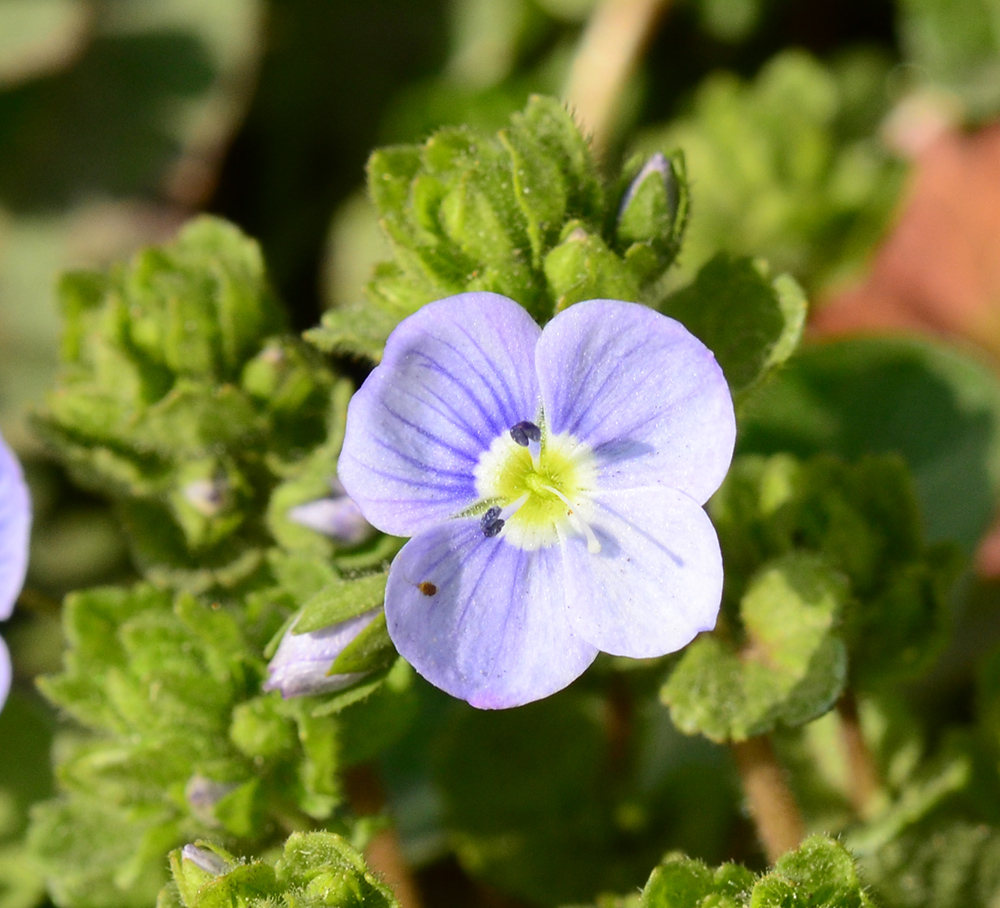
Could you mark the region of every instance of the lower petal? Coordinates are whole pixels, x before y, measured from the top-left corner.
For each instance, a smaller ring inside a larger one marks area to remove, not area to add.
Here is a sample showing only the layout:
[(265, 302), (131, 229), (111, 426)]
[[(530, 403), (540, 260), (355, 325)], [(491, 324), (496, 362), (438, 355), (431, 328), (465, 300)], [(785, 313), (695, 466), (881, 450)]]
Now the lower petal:
[(596, 555), (588, 551), (586, 541), (575, 536), (564, 540), (568, 591), (574, 629), (584, 639), (604, 652), (636, 658), (656, 657), (681, 649), (698, 633), (714, 628), (721, 601), (723, 570), (717, 534), (707, 514), (695, 501), (677, 490), (654, 487), (635, 490), (603, 492), (596, 495), (590, 523), (602, 548)]
[(477, 520), (453, 520), (409, 540), (393, 562), (387, 583), (385, 609), (390, 637), (403, 657), (430, 683), (479, 708), (508, 708), (543, 698), (567, 686), (590, 665), (597, 653), (596, 647), (583, 641), (570, 626), (565, 595), (565, 570), (559, 545), (529, 552), (510, 545), (501, 537), (485, 538)]

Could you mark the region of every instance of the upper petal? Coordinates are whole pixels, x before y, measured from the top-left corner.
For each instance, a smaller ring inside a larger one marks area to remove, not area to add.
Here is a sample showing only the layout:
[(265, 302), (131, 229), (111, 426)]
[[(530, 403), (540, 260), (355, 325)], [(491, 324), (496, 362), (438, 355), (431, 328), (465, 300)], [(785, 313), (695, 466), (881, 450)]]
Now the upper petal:
[(433, 302), (400, 323), (387, 341), (384, 357), (353, 398), (349, 406), (345, 439), (338, 466), (339, 479), (368, 521), (382, 531), (397, 535), (413, 535), (442, 521), (476, 501), (473, 467), (494, 438), (518, 422), (536, 418), (539, 401), (533, 354), (541, 330), (521, 306), (504, 296), (476, 291)]
[(565, 595), (565, 574), (559, 545), (529, 552), (506, 543), (502, 537), (485, 538), (477, 520), (454, 520), (413, 538), (401, 550), (392, 565), (387, 583), (385, 609), (389, 634), (402, 656), (432, 684), (480, 708), (503, 708), (521, 705), (547, 696), (569, 685), (596, 658), (597, 648), (583, 641), (570, 626)]
[(536, 348), (536, 363), (547, 424), (554, 433), (569, 433), (593, 448), (601, 488), (635, 488), (657, 485), (678, 489), (702, 504), (716, 490), (729, 468), (735, 441), (735, 416), (727, 383), (711, 351), (678, 322), (641, 305), (611, 300), (592, 300), (571, 306), (548, 323)]
[(0, 437), (0, 620), (5, 620), (11, 615), (17, 598), (23, 586), (27, 568), (31, 519), (31, 507), (29, 494), (19, 462), (4, 441)]
[(721, 601), (723, 574), (721, 555), (716, 531), (704, 510), (692, 499), (673, 489), (653, 487), (645, 489), (602, 492), (594, 497), (591, 525), (602, 547), (598, 554), (589, 553), (585, 541), (572, 536), (564, 541), (569, 601), (572, 605), (572, 624), (581, 637), (607, 653), (638, 658), (657, 657), (683, 648), (697, 633), (714, 628)]

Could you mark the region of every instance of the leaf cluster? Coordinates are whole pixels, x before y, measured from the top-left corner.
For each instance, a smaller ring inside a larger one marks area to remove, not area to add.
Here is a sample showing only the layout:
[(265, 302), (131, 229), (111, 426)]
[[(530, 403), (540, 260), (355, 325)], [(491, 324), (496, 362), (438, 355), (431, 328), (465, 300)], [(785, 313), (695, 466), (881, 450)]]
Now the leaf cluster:
[(279, 903), (294, 908), (398, 908), (398, 902), (389, 888), (371, 873), (359, 852), (341, 837), (331, 833), (292, 833), (276, 860), (240, 860), (216, 845), (200, 842), (170, 854), (173, 881), (162, 890), (157, 901), (157, 908), (269, 908)]
[(330, 310), (308, 338), (322, 349), (379, 359), (384, 341), (396, 323), (427, 302), (470, 290), (497, 292), (519, 301), (541, 323), (575, 301), (604, 297), (642, 302), (676, 256), (687, 215), (687, 182), (681, 155), (664, 158), (661, 170), (643, 171), (644, 158), (631, 158), (614, 187), (604, 186), (588, 145), (571, 116), (555, 99), (535, 96), (495, 137), (460, 126), (440, 129), (422, 145), (395, 146), (375, 151), (368, 163), (368, 187), (394, 258), (378, 266), (366, 289), (367, 303)]
[(335, 378), (311, 348), (285, 333), (285, 318), (269, 287), (258, 246), (225, 222), (203, 217), (189, 224), (171, 245), (143, 250), (129, 266), (65, 276), (60, 289), (65, 320), (60, 377), (36, 420), (37, 427), (81, 483), (114, 499), (140, 566), (152, 578), (201, 589), (235, 584), (259, 567), (268, 536), (263, 519), (270, 492), (291, 466), (327, 437)]
[(948, 593), (957, 574), (958, 560), (952, 547), (925, 544), (908, 472), (897, 457), (868, 457), (854, 465), (823, 455), (801, 462), (786, 454), (769, 458), (747, 455), (736, 460), (726, 481), (709, 506), (719, 534), (727, 567), (721, 627), (686, 648), (661, 693), (679, 728), (725, 742), (771, 731), (778, 725), (798, 726), (818, 717), (831, 708), (849, 682), (864, 689), (925, 671), (946, 642)]

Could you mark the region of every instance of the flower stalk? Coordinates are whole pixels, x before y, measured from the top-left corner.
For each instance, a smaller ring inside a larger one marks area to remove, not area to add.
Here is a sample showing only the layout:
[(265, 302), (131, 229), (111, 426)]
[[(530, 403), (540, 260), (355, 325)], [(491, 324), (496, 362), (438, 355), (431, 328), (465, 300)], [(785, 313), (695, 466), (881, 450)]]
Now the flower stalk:
[(591, 134), (591, 145), (595, 153), (600, 154), (607, 149), (614, 130), (617, 107), (622, 92), (667, 5), (667, 0), (602, 0), (597, 6), (583, 33), (571, 70), (564, 96), (584, 131)]
[(769, 863), (773, 865), (783, 854), (798, 847), (805, 837), (805, 826), (797, 803), (788, 785), (785, 770), (776, 757), (769, 737), (762, 735), (731, 744), (750, 812)]
[(863, 736), (856, 698), (848, 689), (837, 703), (836, 709), (839, 722), (840, 739), (848, 772), (848, 795), (858, 816), (863, 819), (869, 819), (874, 815), (881, 786), (880, 774), (872, 754)]

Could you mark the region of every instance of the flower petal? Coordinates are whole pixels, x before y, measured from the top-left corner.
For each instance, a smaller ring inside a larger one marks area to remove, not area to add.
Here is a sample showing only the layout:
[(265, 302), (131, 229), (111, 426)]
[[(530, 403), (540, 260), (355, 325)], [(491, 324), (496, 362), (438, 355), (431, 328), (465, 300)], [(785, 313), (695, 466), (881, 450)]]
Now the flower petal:
[(268, 667), (268, 680), (261, 686), (264, 691), (280, 690), (283, 698), (332, 692), (346, 687), (363, 677), (365, 673), (347, 673), (329, 674), (332, 665), (343, 652), (374, 619), (380, 610), (375, 609), (317, 631), (295, 634), (293, 628), (287, 631)]
[(1, 710), (7, 698), (10, 688), (12, 676), (12, 667), (9, 652), (2, 638), (0, 638), (0, 708)]
[(566, 604), (564, 569), (559, 545), (529, 552), (507, 544), (502, 537), (485, 538), (477, 520), (452, 520), (408, 541), (393, 562), (388, 579), (385, 606), (389, 634), (402, 656), (429, 682), (479, 708), (507, 708), (540, 699), (566, 687), (590, 665), (598, 649), (580, 639), (571, 628)]
[(338, 466), (339, 479), (372, 525), (393, 535), (414, 535), (461, 511), (477, 500), (473, 472), (480, 456), (496, 437), (518, 422), (536, 419), (539, 402), (533, 352), (541, 330), (521, 306), (505, 297), (488, 292), (465, 293), (427, 305), (399, 325), (387, 341), (383, 360), (350, 401), (345, 439)]
[(0, 621), (9, 618), (22, 588), (27, 570), (31, 518), (31, 507), (29, 494), (19, 462), (4, 441), (0, 437)]
[(572, 603), (572, 624), (581, 637), (604, 652), (636, 658), (657, 657), (683, 648), (697, 633), (714, 628), (721, 601), (723, 570), (717, 534), (707, 514), (694, 500), (675, 490), (655, 487), (644, 489), (603, 492), (594, 497), (591, 525), (601, 545), (600, 554), (589, 553), (585, 540), (573, 537), (564, 540), (568, 602)]
[(627, 489), (658, 485), (681, 490), (701, 504), (718, 488), (731, 462), (735, 439), (735, 420), (731, 396), (722, 372), (710, 350), (678, 322), (641, 305), (610, 300), (593, 300), (573, 305), (549, 322), (537, 346), (536, 363), (548, 427), (554, 434), (568, 433), (592, 447), (596, 459), (600, 488)]

